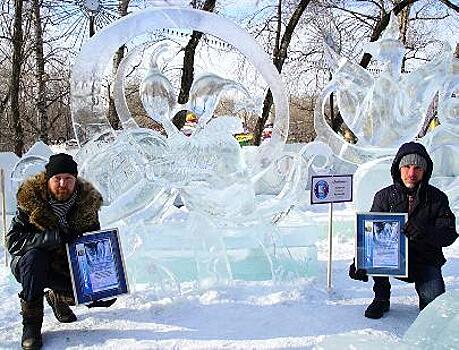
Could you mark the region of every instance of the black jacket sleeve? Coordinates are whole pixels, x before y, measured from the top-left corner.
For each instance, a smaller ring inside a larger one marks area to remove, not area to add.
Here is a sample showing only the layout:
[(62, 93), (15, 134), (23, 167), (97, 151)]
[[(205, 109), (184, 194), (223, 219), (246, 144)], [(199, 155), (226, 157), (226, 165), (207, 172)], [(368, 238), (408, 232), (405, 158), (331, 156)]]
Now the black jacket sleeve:
[(48, 249), (57, 247), (62, 242), (59, 236), (59, 232), (57, 229), (53, 230), (41, 230), (29, 223), (29, 217), (27, 213), (20, 209), (18, 209), (16, 214), (11, 223), (10, 228), (7, 234), (6, 241), (7, 248), (10, 254), (13, 255), (21, 256), (29, 250), (33, 248), (39, 248)]
[(440, 204), (434, 221), (432, 222), (425, 223), (424, 227), (421, 228), (424, 232), (422, 239), (424, 243), (440, 248), (449, 246), (457, 239), (458, 235), (456, 229), (456, 218), (449, 206), (449, 202), (447, 196), (443, 195), (439, 202)]
[(390, 212), (389, 208), (387, 194), (387, 190), (384, 189), (377, 192), (374, 197), (371, 209), (369, 210), (372, 212)]

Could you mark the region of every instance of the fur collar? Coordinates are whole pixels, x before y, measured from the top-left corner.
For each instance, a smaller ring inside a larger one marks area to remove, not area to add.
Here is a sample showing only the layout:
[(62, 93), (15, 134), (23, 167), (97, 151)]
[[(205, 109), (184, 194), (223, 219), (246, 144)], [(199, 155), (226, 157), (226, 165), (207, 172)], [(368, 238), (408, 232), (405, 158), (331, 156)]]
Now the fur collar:
[[(18, 207), (29, 215), (29, 221), (40, 229), (56, 228), (58, 224), (58, 218), (53, 212), (48, 202), (48, 191), (46, 173), (42, 172), (25, 180), (18, 189), (17, 198)], [(72, 207), (68, 216), (68, 225), (80, 233), (86, 232), (86, 230), (98, 222), (98, 212), (103, 202), (101, 194), (95, 189), (93, 185), (79, 177), (76, 184), (77, 188), (77, 198), (74, 207)]]

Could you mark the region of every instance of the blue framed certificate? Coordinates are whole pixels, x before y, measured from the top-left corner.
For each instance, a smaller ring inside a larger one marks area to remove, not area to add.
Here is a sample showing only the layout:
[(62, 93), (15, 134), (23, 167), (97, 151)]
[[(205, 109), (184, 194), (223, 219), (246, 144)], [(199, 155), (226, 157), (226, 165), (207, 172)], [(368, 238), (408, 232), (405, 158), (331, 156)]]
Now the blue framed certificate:
[(357, 213), (357, 220), (356, 263), (358, 269), (365, 269), (369, 275), (382, 276), (408, 277), (408, 240), (402, 232), (402, 229), (407, 219), (407, 213), (371, 213)]
[(118, 295), (129, 293), (126, 271), (117, 228), (87, 233), (73, 242), (66, 245), (75, 300), (76, 304), (86, 304), (97, 300), (108, 299)]

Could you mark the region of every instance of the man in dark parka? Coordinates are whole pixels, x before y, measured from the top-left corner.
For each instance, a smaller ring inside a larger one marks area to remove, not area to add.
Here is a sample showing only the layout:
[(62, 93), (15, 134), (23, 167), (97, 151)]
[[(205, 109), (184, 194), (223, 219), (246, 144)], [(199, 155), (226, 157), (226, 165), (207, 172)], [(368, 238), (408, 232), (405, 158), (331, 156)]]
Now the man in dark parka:
[[(446, 261), (441, 248), (451, 245), (458, 236), (456, 229), (455, 217), (450, 208), (447, 195), (437, 188), (429, 184), (433, 169), (432, 160), (423, 145), (415, 142), (410, 142), (402, 145), (394, 158), (391, 168), (393, 184), (381, 190), (375, 194), (371, 211), (378, 212), (408, 213), (408, 219), (402, 231), (408, 238), (408, 253), (409, 275), (407, 279), (400, 279), (409, 282), (414, 282), (416, 291), (419, 297), (419, 309), (423, 309), (438, 296), (445, 292), (445, 286), (442, 275), (441, 268)], [(373, 277), (374, 283), (373, 289), (375, 296), (373, 301), (364, 312), (366, 317), (376, 319), (380, 318), (390, 309), (390, 292), (391, 286), (388, 277)], [(355, 264), (352, 264), (349, 271), (350, 277), (354, 279), (367, 280), (366, 271), (356, 270)]]
[[(42, 345), (41, 329), (43, 318), (43, 300), (44, 294), (55, 315), (60, 322), (75, 322), (76, 317), (68, 305), (74, 305), (74, 302), (65, 244), (71, 242), (84, 233), (100, 229), (98, 212), (102, 204), (102, 196), (91, 184), (78, 177), (77, 164), (69, 154), (52, 154), (44, 171), (26, 180), (20, 187), (17, 193), (17, 212), (11, 223), (10, 229), (7, 235), (7, 248), (12, 257), (11, 268), (13, 275), (22, 286), (22, 290), (19, 295), (23, 320), (22, 348), (27, 349), (39, 349)], [(51, 289), (44, 293), (45, 288)]]

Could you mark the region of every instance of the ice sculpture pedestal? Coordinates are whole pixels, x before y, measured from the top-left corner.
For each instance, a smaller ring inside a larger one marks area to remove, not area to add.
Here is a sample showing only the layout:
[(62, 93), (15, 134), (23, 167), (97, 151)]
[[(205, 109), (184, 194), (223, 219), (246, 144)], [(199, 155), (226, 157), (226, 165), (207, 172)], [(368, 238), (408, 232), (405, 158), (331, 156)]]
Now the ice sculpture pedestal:
[[(272, 280), (276, 281), (291, 281), (299, 277), (310, 277), (317, 276), (321, 270), (318, 263), (316, 242), (327, 237), (327, 214), (310, 213), (317, 218), (306, 220), (302, 219), (292, 222), (287, 220), (277, 225), (260, 223), (246, 226), (228, 227), (219, 227), (217, 232), (213, 229), (207, 232), (215, 236), (210, 244), (208, 238), (197, 235), (186, 213), (180, 219), (157, 224), (140, 224), (120, 227), (121, 240), (126, 252), (126, 260), (130, 281), (135, 286), (144, 284), (175, 289), (178, 293), (182, 282), (197, 282), (201, 287), (228, 283), (232, 279), (252, 281)], [(349, 232), (353, 230), (348, 222), (336, 224), (340, 231)], [(323, 220), (318, 221), (317, 217), (323, 216)], [(217, 238), (221, 239), (219, 243), (214, 243)], [(229, 270), (224, 270), (227, 263)], [(164, 294), (171, 294), (166, 289)]]

